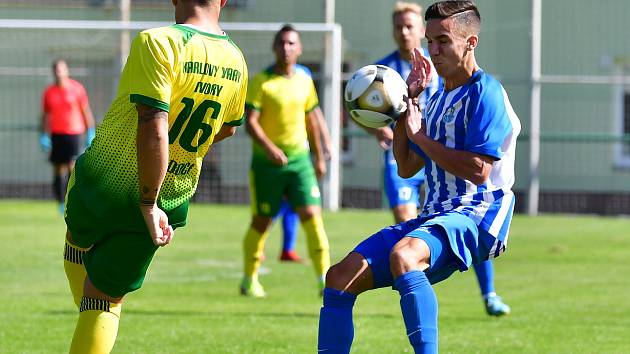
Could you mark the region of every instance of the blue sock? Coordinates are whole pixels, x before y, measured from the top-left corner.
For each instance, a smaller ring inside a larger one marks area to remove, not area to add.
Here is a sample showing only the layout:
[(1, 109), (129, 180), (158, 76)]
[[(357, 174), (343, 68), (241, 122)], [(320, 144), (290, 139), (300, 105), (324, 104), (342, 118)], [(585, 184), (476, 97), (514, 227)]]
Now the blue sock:
[(323, 351), (328, 354), (346, 354), (350, 352), (354, 334), (352, 311), (356, 299), (356, 295), (339, 290), (329, 288), (325, 288), (323, 292), (323, 306), (320, 311), (319, 331), (318, 340), (318, 351)]
[(290, 251), (295, 249), (297, 238), (298, 225), (299, 219), (298, 214), (289, 207), (287, 211), (284, 214), (282, 223), (283, 227), (283, 251)]
[(280, 206), (280, 208), (277, 213), (273, 216), (272, 221), (274, 223), (276, 222), (278, 218), (283, 217), (286, 212), (290, 209), (288, 202), (284, 201), (283, 201)]
[(474, 268), (477, 278), (481, 292), (482, 296), (485, 296), (491, 293), (495, 293), (494, 282), (494, 270), (492, 261), (488, 260), (478, 264), (474, 264)]
[(424, 272), (418, 271), (412, 271), (404, 274), (395, 279), (394, 285), (401, 295), (400, 304), (407, 332), (408, 338), (416, 354), (421, 353), (425, 354), (432, 353), (438, 353), (438, 330), (437, 326), (438, 318), (438, 305), (436, 295)]

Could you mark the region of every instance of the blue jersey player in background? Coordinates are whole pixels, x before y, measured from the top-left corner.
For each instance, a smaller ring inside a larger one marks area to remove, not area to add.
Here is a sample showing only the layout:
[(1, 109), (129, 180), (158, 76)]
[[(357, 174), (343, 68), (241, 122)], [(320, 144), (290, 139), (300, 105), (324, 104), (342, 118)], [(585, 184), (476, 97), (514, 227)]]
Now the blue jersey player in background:
[[(393, 135), (391, 126), (382, 128), (367, 130), (378, 139), (381, 146), (385, 147), (384, 160), (384, 182), (386, 195), (396, 223), (413, 219), (418, 215), (417, 208), (419, 200), (419, 191), (425, 179), (423, 170), (408, 178), (401, 178), (398, 174), (398, 170), (391, 147), (391, 140)], [(398, 49), (380, 60), (376, 63), (395, 69), (406, 80), (411, 70), (411, 57), (414, 48), (420, 47), (420, 42), (424, 35), (425, 30), (422, 21), (422, 9), (418, 4), (405, 2), (397, 2), (392, 13), (393, 35)], [(496, 294), (494, 284), (494, 268), (491, 260), (473, 266), (475, 271), (487, 314), (494, 316), (502, 316), (510, 313), (510, 307)], [(438, 75), (432, 75), (431, 81), (418, 99), (420, 109), (424, 110), (429, 99), (438, 89), (441, 83)], [(427, 50), (421, 47), (423, 57), (429, 57)]]
[(428, 8), (425, 15), (428, 50), (436, 72), (445, 83), (429, 100), (424, 113), (417, 107), (419, 97), (429, 84), (432, 70), (431, 62), (418, 50), (414, 50), (412, 69), (407, 79), (409, 89), (408, 110), (395, 124), (393, 139), (394, 156), (401, 176), (412, 177), (424, 166), (427, 189), (422, 212), (418, 217), (381, 230), (360, 243), (350, 254), (328, 271), (319, 325), (318, 352), (349, 353), (354, 334), (352, 311), (357, 295), (368, 290), (391, 286), (400, 293), (400, 304), (408, 338), (416, 353), (438, 353), (438, 303), (432, 285), (446, 279), (455, 271), (465, 271), (472, 265), (498, 256), (505, 251), (515, 200), (513, 192), (515, 147), (520, 128), (520, 123), (501, 84), (477, 65), (474, 52), (479, 40), (480, 16), (477, 7), (470, 0), (439, 1)]

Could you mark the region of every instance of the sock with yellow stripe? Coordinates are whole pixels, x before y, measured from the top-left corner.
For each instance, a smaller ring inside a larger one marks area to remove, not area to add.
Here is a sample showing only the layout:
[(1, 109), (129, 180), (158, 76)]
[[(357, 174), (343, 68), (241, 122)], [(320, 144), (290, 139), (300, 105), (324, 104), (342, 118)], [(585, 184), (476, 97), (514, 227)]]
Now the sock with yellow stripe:
[(72, 354), (105, 354), (110, 353), (116, 340), (121, 310), (122, 305), (110, 302), (105, 300), (83, 297), (81, 302), (79, 318), (77, 322), (69, 353)]
[(252, 227), (250, 227), (246, 234), (243, 244), (244, 278), (251, 282), (258, 282), (258, 272), (261, 262), (265, 241), (269, 233), (268, 231), (261, 233)]
[(316, 215), (302, 222), (302, 225), (306, 235), (309, 254), (315, 270), (321, 290), (323, 289), (323, 280), (327, 271), (330, 266), (330, 259), (328, 238), (324, 229), (323, 222), (321, 215)]
[(83, 298), (83, 289), (86, 276), (85, 268), (83, 264), (82, 257), (89, 249), (80, 248), (70, 243), (66, 240), (64, 251), (64, 268), (73, 297), (75, 303), (78, 309), (80, 307), (82, 296)]

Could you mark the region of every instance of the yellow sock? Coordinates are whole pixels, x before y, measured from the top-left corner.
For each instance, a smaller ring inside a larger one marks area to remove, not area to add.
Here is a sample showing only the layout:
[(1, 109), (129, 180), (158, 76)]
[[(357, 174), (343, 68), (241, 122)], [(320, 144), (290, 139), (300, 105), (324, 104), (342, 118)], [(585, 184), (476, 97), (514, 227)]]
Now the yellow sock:
[(82, 296), (83, 298), (83, 289), (86, 273), (82, 260), (82, 256), (86, 253), (88, 249), (83, 249), (71, 244), (66, 240), (64, 252), (64, 268), (71, 292), (75, 303), (78, 309), (80, 307)]
[(320, 215), (316, 215), (311, 218), (302, 222), (302, 225), (307, 237), (307, 244), (310, 258), (311, 258), (318, 280), (322, 280), (330, 266), (330, 262), (329, 245), (326, 233), (324, 228), (322, 219)]
[(105, 354), (110, 353), (114, 345), (117, 334), (122, 304), (111, 303), (105, 300), (82, 297), (79, 318), (77, 322), (69, 353), (72, 354)]
[(254, 228), (250, 227), (243, 242), (244, 276), (254, 281), (257, 281), (258, 274), (258, 270), (260, 266), (265, 241), (269, 233), (267, 232), (261, 234)]

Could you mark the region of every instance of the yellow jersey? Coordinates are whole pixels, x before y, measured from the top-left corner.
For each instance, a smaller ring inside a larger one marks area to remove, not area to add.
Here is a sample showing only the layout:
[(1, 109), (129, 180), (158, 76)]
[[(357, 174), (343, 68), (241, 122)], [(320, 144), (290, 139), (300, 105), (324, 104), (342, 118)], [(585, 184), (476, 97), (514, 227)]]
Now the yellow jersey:
[[(287, 77), (273, 73), (273, 66), (256, 75), (252, 80), (247, 94), (246, 107), (260, 111), (259, 123), (268, 138), (276, 145), (289, 157), (308, 151), (308, 145), (306, 125), (306, 115), (318, 106), (318, 98), (312, 78), (306, 71), (297, 66), (292, 77)], [(255, 155), (264, 155), (264, 149), (254, 142), (253, 147)]]
[[(197, 186), (203, 158), (215, 137), (223, 125), (237, 126), (242, 124), (248, 80), (246, 63), (240, 50), (227, 35), (217, 35), (203, 32), (187, 26), (178, 24), (146, 30), (138, 34), (133, 41), (128, 59), (121, 76), (117, 95), (96, 132), (96, 136), (91, 145), (79, 159), (71, 183), (81, 184), (87, 203), (102, 212), (123, 207), (124, 205), (137, 206), (139, 199), (136, 141), (138, 118), (135, 104), (140, 103), (168, 112), (169, 161), (167, 173), (158, 198), (158, 205), (172, 218), (170, 212), (176, 209), (187, 209), (189, 200)], [(173, 225), (185, 223), (186, 213), (177, 212), (179, 220), (171, 220)]]

